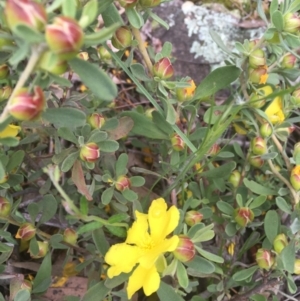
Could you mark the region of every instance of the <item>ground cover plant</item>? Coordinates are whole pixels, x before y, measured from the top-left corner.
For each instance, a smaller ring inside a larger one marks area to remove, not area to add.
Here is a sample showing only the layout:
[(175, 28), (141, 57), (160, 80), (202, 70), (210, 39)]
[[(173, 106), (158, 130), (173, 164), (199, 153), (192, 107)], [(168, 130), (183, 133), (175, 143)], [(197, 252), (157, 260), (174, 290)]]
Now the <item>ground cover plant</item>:
[[(168, 29), (168, 24), (154, 13), (154, 8), (162, 4), (160, 0), (79, 0), (34, 1), (30, 0), (0, 0), (0, 145), (0, 300), (65, 300), (69, 301), (124, 300), (202, 301), (207, 300), (298, 300), (300, 267), (299, 238), (300, 143), (297, 143), (300, 99), (299, 68), (300, 0), (272, 1), (268, 6), (258, 0), (255, 9), (267, 28), (259, 39), (236, 42), (234, 51), (228, 50), (217, 32), (210, 31), (210, 35), (227, 56), (224, 64), (211, 72), (202, 82), (196, 83), (189, 76), (178, 78), (173, 66), (172, 43), (166, 42), (159, 51), (143, 39), (142, 30), (146, 22), (153, 22)], [(229, 96), (220, 101), (215, 95), (225, 88)]]

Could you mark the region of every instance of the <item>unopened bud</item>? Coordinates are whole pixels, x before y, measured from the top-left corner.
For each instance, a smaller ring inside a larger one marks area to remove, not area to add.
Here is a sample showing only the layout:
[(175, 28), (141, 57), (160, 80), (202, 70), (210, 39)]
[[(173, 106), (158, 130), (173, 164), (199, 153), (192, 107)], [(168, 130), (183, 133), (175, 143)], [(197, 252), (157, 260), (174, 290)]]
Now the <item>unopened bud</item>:
[(262, 157), (258, 156), (250, 156), (249, 161), (249, 162), (251, 165), (252, 166), (256, 168), (261, 168), (264, 164), (264, 160), (260, 158)]
[(151, 8), (157, 6), (161, 3), (161, 0), (139, 0), (139, 5), (143, 8)]
[(271, 136), (272, 134), (272, 129), (271, 125), (267, 122), (263, 123), (260, 127), (260, 134), (263, 138), (267, 138)]
[(255, 49), (250, 53), (249, 60), (249, 64), (251, 68), (255, 69), (259, 67), (264, 66), (266, 63), (266, 59), (264, 51), (261, 49)]
[(261, 137), (256, 137), (251, 140), (251, 147), (253, 154), (258, 155), (262, 155), (266, 153), (267, 151), (267, 145), (265, 140)]
[(288, 13), (284, 15), (283, 19), (284, 23), (284, 27), (283, 28), (285, 32), (292, 33), (296, 33), (299, 31), (300, 27), (300, 19), (297, 13)]
[(297, 105), (300, 105), (300, 89), (298, 89), (296, 90), (292, 93), (293, 100), (293, 103)]
[(169, 58), (165, 57), (164, 57), (154, 64), (153, 68), (153, 72), (155, 76), (159, 77), (159, 78), (164, 80), (172, 77), (174, 73), (174, 71), (173, 67)]
[(10, 96), (12, 92), (12, 88), (9, 86), (4, 86), (0, 88), (0, 102), (4, 101), (5, 100), (9, 99)]
[(112, 57), (109, 51), (103, 46), (99, 46), (97, 49), (99, 57), (104, 61), (106, 62), (111, 60), (112, 58)]
[(232, 171), (229, 178), (229, 182), (232, 184), (234, 188), (236, 188), (240, 185), (241, 175), (241, 173), (237, 170), (233, 170), (235, 171)]
[(193, 80), (190, 80), (186, 83), (189, 83), (190, 86), (189, 87), (181, 88), (177, 88), (176, 91), (176, 95), (177, 99), (179, 102), (183, 102), (190, 101), (194, 96), (196, 88), (196, 86)]
[(266, 81), (268, 77), (267, 70), (267, 68), (263, 67), (259, 67), (255, 69), (249, 68), (248, 74), (249, 80), (249, 81), (255, 84), (264, 84)]
[(295, 161), (296, 162), (300, 162), (300, 142), (299, 142), (294, 145), (293, 158)]
[(136, 6), (136, 5), (138, 2), (138, 0), (118, 0), (118, 1), (120, 5), (121, 6), (125, 8), (131, 8), (135, 6)]
[(273, 244), (274, 249), (276, 252), (276, 253), (280, 254), (283, 249), (288, 245), (288, 243), (286, 235), (282, 233), (283, 234), (278, 234), (275, 238)]
[(152, 120), (153, 119), (152, 112), (156, 111), (156, 109), (154, 108), (148, 108), (150, 109), (146, 109), (145, 114), (146, 117)]
[(89, 57), (89, 56), (88, 52), (81, 52), (77, 54), (77, 57), (85, 61), (88, 61)]
[[(8, 173), (7, 173), (1, 178), (0, 179), (0, 184), (6, 183), (9, 177)], [(1, 138), (5, 138), (6, 137), (1, 137), (4, 135), (2, 133), (4, 132), (1, 133), (0, 131), (0, 133)], [(18, 129), (17, 132), (18, 134)], [(2, 136), (1, 135), (2, 134)]]
[(77, 233), (76, 232), (76, 231), (71, 228), (66, 228), (64, 232), (63, 237), (64, 242), (65, 242), (71, 245), (76, 245), (78, 237)]
[(61, 59), (59, 56), (50, 51), (46, 51), (42, 56), (39, 62), (39, 63), (38, 67), (48, 72), (58, 75), (60, 75), (66, 72), (68, 68), (68, 65), (66, 61)]
[(129, 27), (125, 26), (122, 26), (116, 30), (113, 36), (111, 41), (113, 46), (117, 49), (121, 50), (127, 48), (131, 46), (133, 35), (132, 37), (132, 33)]
[(290, 69), (294, 68), (295, 65), (297, 60), (296, 56), (292, 55), (294, 54), (289, 53), (287, 54), (283, 57), (283, 58), (281, 62), (281, 67), (283, 68)]
[(216, 143), (214, 143), (207, 153), (208, 156), (213, 156), (217, 155), (220, 151), (221, 150), (220, 146)]
[(24, 279), (21, 284), (21, 287), (20, 285), (21, 290), (27, 290), (31, 292), (32, 288), (32, 283), (28, 280)]
[(235, 209), (234, 214), (234, 218), (237, 224), (243, 227), (245, 227), (250, 223), (252, 222), (254, 218), (254, 214), (252, 210), (250, 208), (246, 207), (243, 207)]
[(42, 31), (44, 27), (47, 22), (47, 14), (45, 9), (42, 4), (35, 1), (29, 0), (7, 0), (5, 7), (5, 14), (8, 26), (15, 33), (17, 25), (25, 25), (35, 30)]
[(274, 263), (274, 257), (271, 253), (271, 251), (264, 249), (261, 248), (257, 250), (256, 255), (256, 261), (259, 267), (263, 269), (270, 270), (272, 267)]
[(249, 102), (250, 105), (255, 108), (261, 108), (266, 103), (267, 97), (268, 96), (273, 93), (273, 90), (271, 86), (267, 85), (257, 89), (257, 93), (253, 93), (250, 95)]
[(5, 48), (8, 46), (13, 46), (13, 40), (7, 37), (7, 39), (5, 36), (1, 36), (2, 35), (8, 34), (7, 33), (1, 30), (0, 30), (0, 51), (5, 51)]
[(80, 157), (82, 161), (89, 162), (96, 162), (100, 156), (100, 150), (97, 144), (93, 142), (91, 142), (82, 146), (80, 150)]
[(300, 189), (300, 165), (296, 165), (292, 170), (291, 172), (290, 181), (293, 187), (296, 191), (299, 191)]
[(31, 93), (28, 88), (22, 88), (17, 91), (14, 96), (9, 105), (8, 109), (10, 114), (17, 119), (25, 121), (34, 120), (39, 118), (45, 107), (45, 99), (44, 94), (40, 86), (35, 86)]
[(6, 79), (8, 77), (9, 73), (9, 69), (8, 65), (4, 64), (3, 64), (1, 65), (0, 66), (0, 80)]
[(105, 120), (104, 116), (98, 113), (95, 113), (91, 114), (88, 118), (88, 122), (94, 130), (95, 129), (99, 129), (105, 124)]
[(201, 222), (203, 218), (203, 214), (195, 210), (189, 210), (191, 211), (187, 211), (184, 218), (185, 222), (188, 226), (192, 226)]
[(3, 217), (8, 217), (10, 215), (11, 209), (11, 203), (5, 198), (0, 196), (0, 218)]
[(183, 235), (179, 235), (179, 242), (177, 247), (173, 253), (175, 258), (182, 262), (187, 262), (192, 260), (195, 256), (196, 252), (194, 244), (188, 236)]
[(49, 247), (49, 243), (45, 241), (41, 242), (43, 241), (37, 241), (38, 247), (39, 250), (37, 254), (35, 256), (29, 249), (30, 256), (35, 259), (46, 257), (44, 256), (47, 254)]
[(69, 17), (64, 16), (60, 16), (55, 18), (53, 24), (47, 26), (46, 29), (45, 35), (47, 43), (51, 51), (58, 55), (64, 59), (68, 59), (72, 58), (77, 55), (84, 41), (84, 34), (80, 26), (77, 21)]
[(185, 149), (185, 144), (182, 138), (176, 133), (174, 133), (171, 138), (171, 142), (173, 150), (177, 151), (181, 151)]
[(33, 224), (29, 223), (24, 223), (24, 224), (20, 226), (15, 237), (23, 240), (24, 241), (28, 241), (32, 239), (35, 235), (36, 233), (36, 229)]
[(295, 259), (294, 268), (294, 274), (299, 275), (300, 275), (300, 259)]
[(121, 192), (125, 190), (130, 189), (131, 185), (130, 179), (128, 177), (124, 176), (119, 176), (116, 181), (115, 183), (115, 187), (118, 191), (122, 191)]

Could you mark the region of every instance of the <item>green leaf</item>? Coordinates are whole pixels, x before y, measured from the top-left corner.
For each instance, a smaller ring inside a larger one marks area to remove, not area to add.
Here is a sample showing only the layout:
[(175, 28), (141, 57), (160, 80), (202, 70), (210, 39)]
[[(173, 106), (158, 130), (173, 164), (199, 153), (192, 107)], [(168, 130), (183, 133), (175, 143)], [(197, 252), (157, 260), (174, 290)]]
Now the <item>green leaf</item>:
[(230, 55), (232, 54), (232, 51), (226, 47), (218, 33), (217, 33), (211, 29), (210, 28), (209, 33), (211, 36), (214, 42), (225, 52)]
[(122, 195), (126, 198), (125, 199), (131, 202), (138, 199), (138, 197), (137, 193), (136, 193), (133, 191), (129, 189), (125, 189), (127, 190), (122, 191)]
[(182, 288), (187, 288), (189, 283), (189, 281), (186, 269), (183, 264), (179, 261), (178, 260), (177, 265), (176, 274), (179, 284)]
[(124, 23), (119, 13), (114, 4), (109, 4), (111, 5), (108, 5), (105, 11), (102, 15), (103, 20), (106, 28), (116, 23), (123, 24), (125, 24)]
[(107, 133), (103, 131), (101, 131), (97, 129), (96, 129), (92, 131), (89, 138), (87, 142), (89, 143), (90, 142), (98, 143), (104, 141), (106, 138), (107, 140)]
[(50, 73), (48, 73), (49, 78), (54, 82), (60, 85), (61, 86), (70, 88), (72, 87), (72, 83), (66, 78)]
[(96, 247), (99, 252), (102, 256), (106, 256), (105, 255), (109, 248), (109, 245), (106, 239), (105, 235), (103, 231), (103, 229), (99, 228), (92, 232), (92, 237)]
[(5, 167), (3, 165), (2, 161), (0, 161), (0, 179), (3, 179), (4, 178), (6, 174)]
[(229, 174), (235, 169), (236, 165), (236, 163), (232, 161), (224, 164), (216, 168), (213, 168), (207, 171), (201, 173), (201, 177), (210, 178), (223, 178), (228, 177)]
[(216, 69), (209, 74), (200, 84), (197, 88), (195, 94), (194, 99), (203, 99), (214, 94), (220, 90), (227, 87), (238, 78), (241, 72), (241, 70), (235, 66), (225, 66)]
[(65, 159), (62, 164), (61, 169), (62, 172), (66, 172), (70, 170), (74, 164), (77, 159), (79, 155), (79, 151), (75, 151), (77, 152), (74, 152), (68, 155)]
[(148, 81), (152, 80), (147, 76), (145, 69), (145, 68), (142, 64), (138, 63), (135, 63), (130, 65), (130, 69), (134, 76), (138, 79), (142, 81)]
[(79, 23), (82, 28), (86, 28), (88, 26), (95, 20), (98, 15), (98, 1), (96, 0), (91, 0), (84, 5), (81, 17), (79, 21)]
[(10, 157), (8, 164), (6, 166), (6, 171), (9, 173), (16, 168), (19, 168), (24, 159), (25, 153), (23, 150), (19, 150), (15, 152), (14, 152)]
[(31, 253), (35, 256), (38, 255), (39, 251), (39, 248), (36, 237), (33, 237), (30, 241), (29, 245), (29, 249)]
[(116, 168), (115, 172), (117, 177), (121, 176), (126, 174), (127, 168), (126, 169), (128, 162), (128, 155), (126, 153), (122, 153), (118, 158), (118, 159), (116, 163)]
[(6, 138), (1, 138), (0, 140), (0, 144), (5, 145), (10, 147), (14, 147), (19, 145), (19, 139), (15, 137), (4, 137)]
[(23, 289), (19, 291), (18, 291), (14, 298), (14, 301), (29, 301), (30, 299), (30, 291), (27, 289)]
[(116, 30), (116, 29), (120, 27), (121, 23), (115, 23), (110, 26), (106, 28), (103, 28), (97, 32), (90, 34), (86, 34), (84, 38), (84, 44), (87, 46), (92, 46), (104, 43), (106, 41), (109, 39), (111, 39), (112, 36)]
[(62, 3), (62, 12), (64, 16), (70, 17), (74, 19), (76, 15), (77, 3), (77, 1), (75, 0), (64, 0)]
[(161, 301), (184, 301), (184, 299), (178, 294), (176, 292), (174, 289), (174, 288), (167, 284), (162, 281), (160, 281), (160, 285), (158, 291), (156, 292), (158, 296)]
[(95, 222), (89, 222), (89, 223), (79, 227), (77, 231), (78, 236), (80, 234), (82, 234), (87, 232), (91, 232), (100, 228), (103, 227), (103, 224), (99, 222), (93, 221)]
[(106, 287), (103, 281), (94, 285), (90, 288), (89, 288), (82, 299), (82, 301), (91, 301), (100, 300), (104, 300), (104, 299), (110, 290), (110, 289)]
[(53, 195), (51, 194), (46, 194), (48, 195), (44, 195), (43, 199), (39, 202), (40, 208), (42, 208), (42, 214), (40, 219), (38, 223), (40, 225), (45, 223), (51, 219), (55, 214), (57, 210), (58, 206), (57, 201)]
[(291, 214), (292, 214), (291, 205), (290, 205), (286, 202), (284, 198), (280, 197), (276, 197), (276, 203), (279, 209), (286, 213)]
[(234, 209), (229, 203), (222, 201), (218, 201), (216, 204), (219, 210), (226, 214), (231, 216), (233, 214), (234, 210)]
[(281, 259), (285, 270), (289, 272), (290, 273), (294, 273), (295, 257), (295, 244), (292, 240), (281, 252), (279, 256)]
[(279, 222), (279, 218), (277, 212), (274, 210), (269, 210), (266, 215), (264, 221), (264, 229), (266, 236), (272, 245), (275, 238), (278, 234)]
[(143, 177), (139, 176), (132, 176), (134, 177), (130, 177), (130, 181), (132, 186), (135, 187), (140, 187), (144, 185), (145, 183), (145, 179)]
[(71, 132), (70, 128), (66, 127), (62, 127), (57, 130), (58, 136), (59, 136), (64, 139), (68, 141), (72, 142), (76, 145), (78, 142), (77, 138), (76, 137), (72, 131)]
[(219, 263), (224, 263), (224, 258), (223, 258), (219, 256), (204, 250), (205, 249), (199, 248), (201, 247), (196, 247), (198, 252), (200, 252), (198, 253), (207, 259), (214, 262)]
[(245, 186), (253, 192), (259, 195), (277, 195), (277, 191), (275, 191), (256, 182), (252, 180), (248, 180), (247, 178), (244, 178), (243, 182)]
[(42, 293), (46, 291), (51, 284), (52, 262), (51, 264), (51, 255), (49, 252), (44, 258), (37, 273), (35, 279), (34, 277), (32, 292), (35, 293)]
[(126, 14), (130, 24), (134, 27), (134, 28), (139, 29), (144, 25), (144, 20), (141, 15), (137, 12), (135, 8), (134, 7), (132, 8), (127, 8), (126, 10)]
[(103, 191), (103, 192), (101, 196), (101, 202), (105, 205), (109, 204), (112, 198), (114, 191), (114, 187), (110, 187)]
[(169, 124), (174, 125), (176, 121), (176, 118), (177, 114), (175, 109), (171, 103), (167, 100), (166, 103), (167, 107), (167, 111), (166, 120)]
[(111, 233), (116, 236), (121, 238), (125, 238), (127, 235), (127, 231), (123, 228), (122, 227), (110, 226), (105, 225), (105, 228)]
[(121, 274), (117, 276), (110, 279), (111, 278), (107, 278), (105, 281), (105, 286), (111, 289), (112, 289), (118, 286), (123, 283), (128, 279), (130, 274), (128, 273), (121, 273)]
[(109, 6), (113, 3), (113, 0), (101, 0), (99, 3), (98, 14), (100, 14), (106, 10), (107, 10)]
[(14, 31), (14, 33), (23, 39), (26, 37), (26, 42), (33, 44), (43, 42), (44, 40), (44, 36), (39, 32), (26, 25), (22, 24), (23, 25), (17, 25)]
[(82, 126), (86, 123), (86, 116), (84, 112), (73, 108), (61, 107), (63, 108), (49, 108), (43, 113), (42, 118), (53, 124), (56, 128), (65, 127), (74, 128)]
[(194, 259), (188, 262), (184, 263), (187, 266), (195, 270), (200, 271), (204, 274), (212, 274), (215, 270), (215, 266), (209, 261), (199, 256), (195, 256)]
[(169, 26), (167, 22), (166, 22), (153, 12), (154, 11), (149, 10), (148, 13), (149, 11), (149, 16), (155, 21), (165, 28), (167, 30), (169, 30)]
[(272, 14), (271, 18), (272, 20), (272, 22), (277, 30), (280, 32), (283, 30), (284, 26), (283, 16), (281, 12), (277, 10)]
[(237, 281), (241, 281), (245, 280), (249, 278), (252, 278), (253, 274), (257, 271), (259, 267), (258, 266), (254, 266), (247, 269), (244, 269), (237, 272), (233, 275), (233, 280)]
[(252, 209), (260, 207), (261, 205), (265, 203), (267, 197), (265, 195), (261, 195), (257, 197), (256, 197), (250, 205), (249, 208)]
[(75, 58), (71, 60), (70, 59), (69, 63), (74, 72), (78, 74), (83, 83), (99, 98), (104, 101), (112, 101), (116, 97), (118, 92), (116, 86), (110, 78), (105, 72), (95, 65), (83, 60)]
[(105, 152), (114, 152), (118, 150), (119, 148), (119, 143), (117, 141), (111, 140), (105, 140), (107, 141), (103, 141), (99, 143), (100, 151)]
[(13, 247), (8, 245), (1, 242), (0, 243), (0, 252), (3, 253), (7, 252), (11, 252)]
[(32, 223), (35, 223), (36, 222), (36, 218), (40, 210), (40, 209), (39, 205), (35, 203), (30, 203), (32, 204), (29, 204), (27, 208), (31, 219)]
[[(6, 248), (8, 246), (6, 245), (2, 243), (0, 243), (0, 248), (4, 248), (6, 249), (5, 253), (4, 250), (0, 256), (0, 264), (1, 264), (7, 261), (10, 257), (12, 253), (14, 248), (11, 246), (8, 247), (10, 248)], [(6, 246), (4, 247), (3, 245), (4, 245)]]

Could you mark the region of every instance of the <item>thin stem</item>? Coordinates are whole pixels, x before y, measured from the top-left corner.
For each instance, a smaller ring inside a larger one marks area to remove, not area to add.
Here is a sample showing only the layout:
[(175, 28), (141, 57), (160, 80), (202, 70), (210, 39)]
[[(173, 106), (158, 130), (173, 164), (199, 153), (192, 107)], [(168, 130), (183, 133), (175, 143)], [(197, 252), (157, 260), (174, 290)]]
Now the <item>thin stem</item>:
[(152, 76), (152, 72), (153, 66), (151, 61), (144, 43), (144, 41), (141, 36), (139, 29), (132, 27), (132, 31), (138, 43), (138, 47), (145, 62), (147, 66), (149, 72)]
[(8, 110), (11, 102), (15, 95), (18, 90), (23, 87), (40, 59), (42, 53), (46, 50), (46, 46), (44, 45), (40, 45), (37, 47), (33, 47), (32, 49), (32, 53), (29, 59), (26, 67), (19, 78), (18, 82), (15, 86), (13, 91), (3, 111), (0, 117), (0, 123), (2, 123), (8, 118), (9, 114)]
[(285, 153), (283, 148), (281, 144), (278, 140), (276, 136), (273, 134), (271, 137), (278, 150), (281, 154), (284, 160), (288, 170), (289, 172), (291, 169), (291, 165), (289, 159)]

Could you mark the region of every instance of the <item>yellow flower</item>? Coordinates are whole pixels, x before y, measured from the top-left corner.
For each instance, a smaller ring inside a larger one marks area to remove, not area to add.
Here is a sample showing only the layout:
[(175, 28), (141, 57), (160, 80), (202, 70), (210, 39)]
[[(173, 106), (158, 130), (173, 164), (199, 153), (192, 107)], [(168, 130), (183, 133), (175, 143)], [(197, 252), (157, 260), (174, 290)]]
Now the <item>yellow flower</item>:
[(282, 103), (282, 99), (278, 96), (274, 98), (274, 99), (270, 104), (265, 111), (266, 115), (268, 116), (270, 121), (274, 124), (282, 123), (285, 119), (285, 117), (284, 113), (282, 109), (283, 107)]
[(21, 127), (11, 124), (9, 124), (4, 130), (0, 132), (0, 138), (15, 137), (16, 137), (19, 132), (21, 128)]
[(148, 214), (143, 214), (135, 210), (136, 220), (128, 231), (125, 243), (121, 243), (114, 245), (110, 248), (105, 256), (105, 260), (110, 266), (107, 272), (109, 279), (122, 273), (128, 273), (135, 269), (129, 279), (127, 289), (127, 293), (129, 300), (133, 294), (141, 288), (143, 288), (145, 295), (148, 296), (158, 290), (160, 283), (160, 277), (156, 266), (165, 252), (171, 252), (175, 250), (179, 242), (179, 237), (175, 235), (169, 238), (165, 238), (177, 227), (179, 220), (179, 211), (174, 205), (167, 211), (167, 205), (164, 199), (160, 198), (153, 201), (149, 209)]

